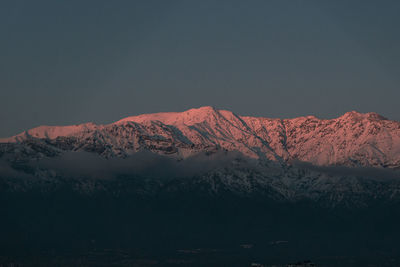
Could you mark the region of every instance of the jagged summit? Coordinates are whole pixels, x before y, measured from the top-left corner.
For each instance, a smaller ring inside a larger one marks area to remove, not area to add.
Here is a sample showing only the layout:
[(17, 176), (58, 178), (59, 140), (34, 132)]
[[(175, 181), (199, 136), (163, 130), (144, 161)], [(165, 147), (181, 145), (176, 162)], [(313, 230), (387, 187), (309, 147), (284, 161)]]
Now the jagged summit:
[(379, 114), (374, 112), (362, 113), (355, 111), (349, 111), (351, 112), (347, 112), (343, 115), (338, 118), (338, 119), (342, 119), (359, 120), (367, 119), (372, 120), (388, 120), (387, 118)]
[(39, 146), (45, 146), (47, 151), (55, 149), (56, 153), (63, 151), (83, 151), (94, 152), (105, 157), (125, 157), (139, 151), (147, 150), (155, 153), (169, 155), (180, 158), (184, 158), (202, 152), (222, 150), (229, 151), (238, 151), (249, 157), (281, 161), (299, 160), (319, 165), (334, 165), (400, 167), (400, 122), (391, 121), (375, 113), (360, 113), (351, 111), (335, 119), (319, 119), (313, 116), (309, 116), (290, 119), (276, 119), (246, 116), (239, 116), (228, 110), (221, 110), (207, 106), (179, 112), (167, 112), (132, 116), (107, 125), (98, 125), (91, 123), (69, 126), (42, 126), (24, 132), (11, 138), (0, 140), (0, 143), (14, 144), (35, 150)]
[[(263, 117), (239, 116), (231, 111), (218, 109), (212, 106), (203, 106), (198, 108), (194, 108), (181, 112), (164, 112), (144, 114), (127, 117), (108, 125), (120, 124), (127, 122), (143, 123), (145, 122), (158, 121), (168, 125), (181, 124), (192, 125), (206, 121), (217, 120), (223, 118), (228, 120), (235, 119), (242, 119), (246, 120), (257, 119), (273, 120), (271, 119), (284, 120), (324, 120), (311, 115), (289, 119), (284, 119)], [(102, 125), (97, 125), (91, 122), (77, 125), (65, 126), (54, 126), (42, 125), (23, 132), (13, 137), (0, 139), (0, 142), (12, 142), (16, 140), (16, 137), (24, 137), (22, 136), (41, 138), (48, 138), (53, 139), (62, 136), (72, 135), (76, 133), (101, 127)], [(350, 111), (335, 119), (350, 120), (359, 119), (376, 120), (389, 120), (385, 117), (375, 112), (363, 113), (355, 111)]]
[[(114, 123), (134, 122), (139, 123), (154, 121), (159, 121), (163, 123), (171, 125), (178, 124), (182, 124), (191, 125), (223, 117), (225, 118), (256, 119), (265, 119), (270, 120), (273, 118), (264, 117), (242, 116), (237, 115), (231, 111), (218, 109), (212, 106), (203, 106), (198, 108), (194, 108), (181, 112), (165, 112), (145, 114), (134, 116), (130, 116), (122, 119)], [(389, 120), (385, 117), (375, 112), (362, 113), (355, 111), (350, 111), (335, 119), (348, 120), (359, 120), (363, 119), (370, 120)], [(309, 115), (307, 116), (298, 117), (290, 119), (282, 119), (285, 120), (324, 120), (313, 115)], [(275, 118), (273, 119), (282, 120), (279, 118)]]
[(205, 106), (203, 107), (190, 109), (182, 112), (164, 112), (148, 114), (144, 114), (136, 116), (131, 116), (120, 120), (115, 123), (121, 123), (129, 121), (140, 123), (151, 121), (159, 121), (166, 124), (177, 124), (175, 123), (191, 124), (198, 123), (209, 119), (210, 118), (215, 117), (219, 115), (219, 110), (213, 107), (209, 106)]

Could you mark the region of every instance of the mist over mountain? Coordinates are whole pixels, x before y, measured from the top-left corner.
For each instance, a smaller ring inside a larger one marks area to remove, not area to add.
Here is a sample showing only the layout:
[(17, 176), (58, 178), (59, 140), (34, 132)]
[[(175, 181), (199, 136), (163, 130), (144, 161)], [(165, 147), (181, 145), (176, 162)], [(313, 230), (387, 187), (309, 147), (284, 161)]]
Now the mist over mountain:
[[(48, 251), (50, 246), (66, 253), (76, 247), (75, 253), (97, 249), (145, 249), (147, 257), (158, 259), (159, 267), (166, 264), (160, 258), (167, 246), (174, 250), (173, 254), (183, 249), (236, 246), (248, 242), (261, 248), (257, 257), (264, 262), (285, 264), (289, 259), (295, 260), (309, 256), (328, 266), (353, 266), (339, 258), (350, 256), (360, 262), (362, 257), (354, 256), (361, 251), (370, 255), (368, 262), (386, 259), (382, 254), (397, 255), (396, 239), (400, 236), (397, 225), (400, 220), (400, 122), (389, 120), (375, 113), (364, 114), (351, 112), (333, 120), (322, 120), (312, 116), (290, 119), (276, 119), (239, 116), (232, 112), (211, 107), (203, 107), (179, 113), (157, 113), (129, 117), (107, 125), (86, 124), (70, 126), (41, 126), (0, 141), (0, 179), (1, 211), (4, 216), (0, 226), (3, 238), (0, 245), (4, 250), (20, 259), (18, 251), (21, 246), (36, 255), (39, 250)], [(270, 246), (279, 239), (291, 244), (280, 248), (283, 257), (274, 257)], [(358, 244), (366, 240), (375, 240), (376, 248)], [(235, 266), (250, 265), (247, 259), (238, 262), (230, 261)], [(200, 259), (190, 259), (204, 266)]]

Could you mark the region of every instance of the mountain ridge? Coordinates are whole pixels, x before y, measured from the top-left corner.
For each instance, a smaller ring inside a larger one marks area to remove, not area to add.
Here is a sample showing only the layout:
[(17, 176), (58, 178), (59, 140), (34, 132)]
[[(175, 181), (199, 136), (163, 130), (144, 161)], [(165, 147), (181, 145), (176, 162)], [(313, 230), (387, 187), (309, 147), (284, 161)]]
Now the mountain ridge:
[(388, 120), (375, 113), (349, 112), (335, 119), (324, 120), (311, 116), (287, 119), (240, 116), (230, 111), (220, 110), (210, 107), (203, 107), (182, 112), (147, 114), (129, 117), (107, 125), (86, 124), (58, 127), (40, 127), (29, 130), (6, 142), (0, 144), (0, 190), (7, 192), (27, 192), (38, 189), (44, 192), (53, 192), (63, 187), (84, 195), (103, 194), (145, 197), (195, 195), (213, 198), (229, 195), (275, 202), (293, 202), (310, 201), (316, 205), (331, 207), (341, 206), (356, 207), (367, 207), (375, 203), (400, 203), (400, 123)]
[(269, 118), (263, 117), (241, 116), (227, 110), (220, 110), (210, 106), (206, 106), (187, 110), (183, 112), (163, 112), (126, 117), (113, 123), (103, 125), (91, 123), (68, 126), (42, 126), (31, 129), (12, 137), (0, 140), (1, 145), (21, 144), (46, 140), (44, 145), (51, 149), (55, 148), (67, 151), (85, 151), (97, 153), (107, 158), (112, 157), (124, 157), (142, 150), (146, 150), (159, 154), (168, 155), (183, 159), (201, 152), (209, 152), (221, 150), (232, 151), (238, 151), (249, 157), (288, 162), (297, 160), (319, 165), (365, 166), (396, 168), (400, 167), (400, 122), (389, 120), (376, 113), (359, 113), (355, 111), (350, 111), (335, 119), (320, 119), (314, 116), (306, 116), (290, 119)]

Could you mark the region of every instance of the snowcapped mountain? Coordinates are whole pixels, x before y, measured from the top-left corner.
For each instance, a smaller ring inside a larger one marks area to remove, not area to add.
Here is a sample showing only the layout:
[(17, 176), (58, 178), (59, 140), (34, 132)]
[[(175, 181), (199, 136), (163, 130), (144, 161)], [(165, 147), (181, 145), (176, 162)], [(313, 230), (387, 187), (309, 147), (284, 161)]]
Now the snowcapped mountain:
[(351, 111), (336, 119), (325, 120), (310, 116), (291, 119), (282, 119), (242, 116), (226, 110), (219, 110), (209, 106), (180, 112), (155, 113), (129, 117), (107, 125), (97, 125), (92, 123), (70, 126), (42, 126), (29, 130), (10, 138), (0, 140), (0, 154), (3, 158), (14, 159), (50, 157), (69, 151), (83, 151), (96, 153), (106, 158), (126, 157), (140, 151), (148, 151), (180, 159), (184, 159), (202, 152), (229, 151), (238, 151), (247, 157), (265, 159), (280, 162), (302, 161), (322, 166), (334, 165), (349, 166), (366, 166), (396, 168), (400, 168), (400, 122), (389, 120), (375, 113), (363, 114)]
[(27, 191), (36, 188), (46, 191), (67, 185), (82, 193), (89, 194), (100, 191), (112, 194), (127, 194), (152, 196), (161, 195), (179, 195), (183, 193), (214, 195), (229, 193), (238, 196), (256, 196), (275, 201), (297, 201), (308, 200), (324, 205), (367, 206), (371, 200), (399, 202), (400, 195), (400, 122), (391, 121), (375, 113), (362, 114), (353, 111), (335, 119), (325, 120), (310, 116), (291, 119), (281, 119), (241, 116), (225, 110), (218, 110), (212, 107), (202, 107), (181, 112), (147, 114), (125, 118), (109, 125), (97, 125), (92, 123), (70, 126), (41, 126), (0, 141), (0, 190)]

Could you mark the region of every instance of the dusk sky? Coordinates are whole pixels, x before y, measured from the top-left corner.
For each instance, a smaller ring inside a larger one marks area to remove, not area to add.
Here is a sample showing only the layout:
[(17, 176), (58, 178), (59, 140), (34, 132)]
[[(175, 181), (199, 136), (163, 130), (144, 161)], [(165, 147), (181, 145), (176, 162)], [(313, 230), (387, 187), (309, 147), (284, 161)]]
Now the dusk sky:
[(325, 118), (337, 117), (348, 111), (377, 112), (391, 119), (400, 120), (400, 1), (325, 1), (321, 0), (287, 1), (205, 1), (110, 1), (106, 0), (86, 1), (11, 1), (0, 2), (0, 92), (0, 137), (6, 137), (40, 125), (66, 125), (86, 122), (109, 123), (131, 115), (167, 111), (179, 111), (207, 105), (245, 115), (286, 118), (309, 115)]

